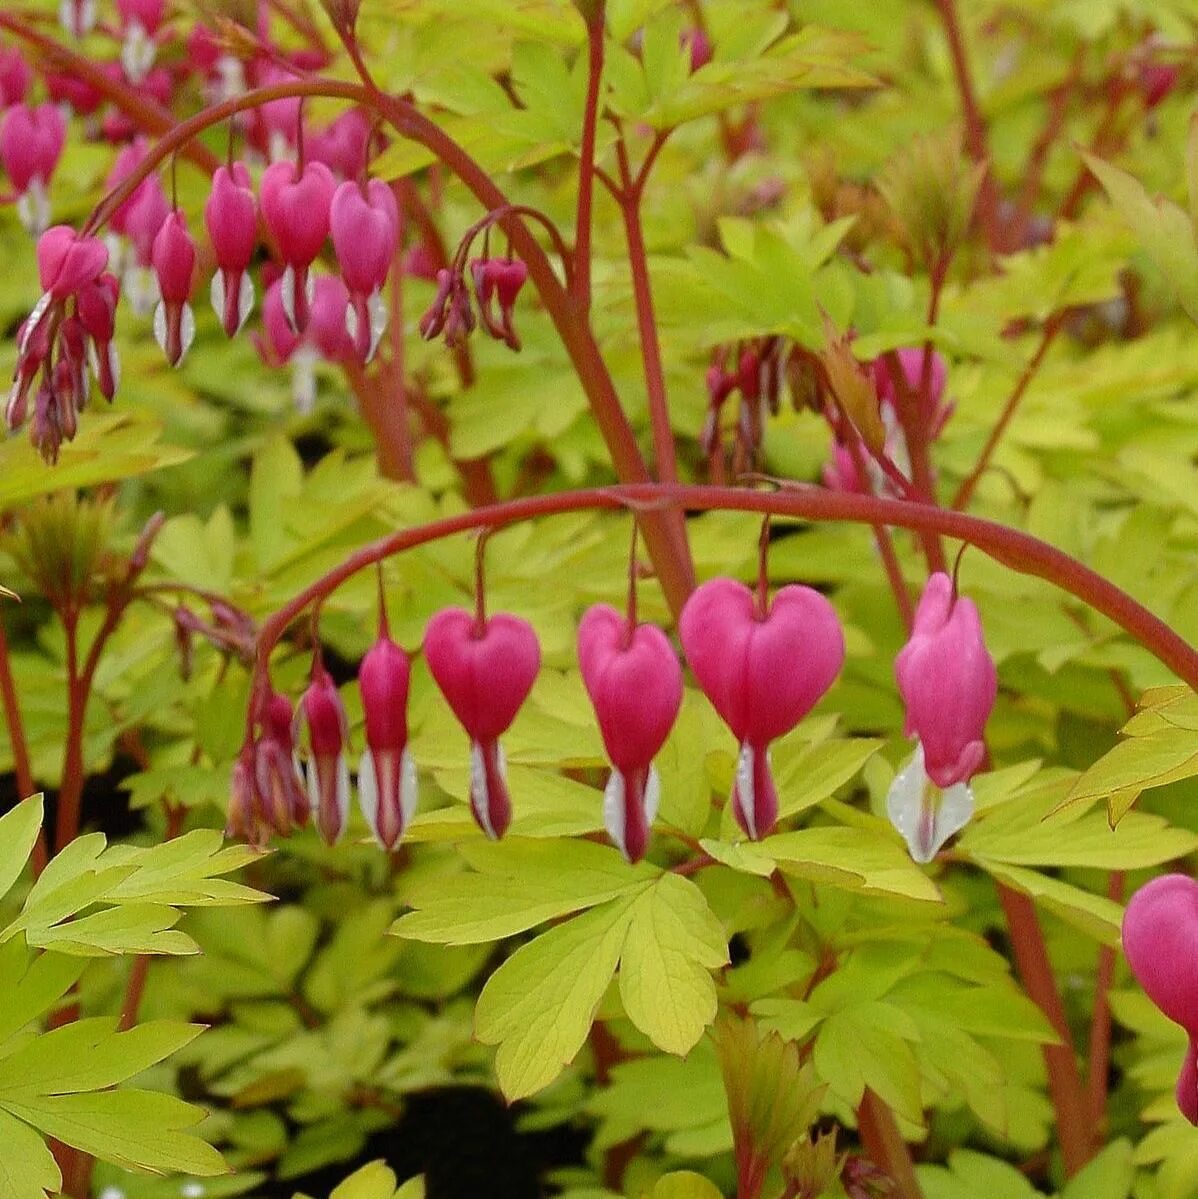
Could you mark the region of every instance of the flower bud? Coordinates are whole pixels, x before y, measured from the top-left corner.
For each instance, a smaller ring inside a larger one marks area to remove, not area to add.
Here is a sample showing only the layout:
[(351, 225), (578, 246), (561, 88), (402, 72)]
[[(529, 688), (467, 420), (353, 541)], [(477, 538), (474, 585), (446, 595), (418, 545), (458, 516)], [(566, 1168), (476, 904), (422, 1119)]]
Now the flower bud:
[(293, 827), (301, 827), (308, 822), (309, 806), (300, 779), (294, 744), (294, 721), (292, 704), (287, 697), (271, 690), (265, 703), (262, 716), (262, 733), (254, 747), (254, 775), (262, 819), (281, 836), (289, 835)]
[(986, 648), (977, 609), (972, 600), (956, 596), (951, 578), (940, 571), (929, 579), (916, 611), (911, 637), (895, 660), (895, 676), (907, 709), (905, 730), (907, 735), (918, 737), (923, 748), (929, 777), (941, 788), (968, 780), (985, 759), (984, 727), (997, 695), (997, 678), (994, 662)]
[(662, 630), (650, 624), (633, 625), (611, 606), (599, 604), (587, 610), (578, 630), (578, 658), (584, 683), (595, 710), (603, 740), (613, 770), (604, 794), (604, 819), (610, 836), (630, 862), (640, 861), (647, 848), (649, 831), (660, 801), (660, 782), (652, 761), (669, 735), (682, 701), (682, 673), (676, 654)]
[(311, 683), (301, 699), (296, 721), (297, 731), (306, 725), (308, 736), (307, 786), (309, 801), (319, 833), (327, 844), (334, 845), (344, 832), (347, 821), (350, 789), (348, 770), (344, 753), (348, 737), (345, 711), (333, 680), (317, 659), (313, 665)]
[(359, 671), (359, 683), (365, 716), (367, 749), (360, 761), (358, 777), (359, 802), (364, 816), (380, 844), (389, 851), (395, 848), (414, 814), (417, 798), (417, 779), (415, 763), (407, 747), (408, 735), (406, 712), (408, 697), (410, 666), (407, 654), (383, 631), (363, 659)]
[(153, 242), (152, 263), (157, 280), (160, 298), (154, 313), (154, 329), (156, 340), (172, 366), (177, 366), (190, 347), (195, 335), (195, 321), (189, 301), (196, 260), (195, 246), (188, 229), (185, 216), (177, 208), (163, 222)]
[(212, 305), (227, 335), (232, 337), (241, 329), (253, 308), (254, 290), (248, 270), (256, 248), (257, 236), (256, 204), (247, 169), (241, 162), (234, 162), (230, 168), (219, 167), (214, 174), (211, 193), (205, 207), (205, 222), (218, 268), (213, 277), (211, 287)]
[(476, 820), (489, 838), (501, 838), (511, 821), (511, 802), (505, 779), (505, 765), (498, 739), (510, 726), (533, 685), (540, 666), (540, 646), (530, 624), (508, 613), (492, 616), (479, 625), (475, 615), (457, 607), (437, 613), (428, 624), (423, 643), (424, 654), (432, 676), (471, 739), (471, 772), (470, 801)]
[(0, 46), (0, 109), (23, 103), (34, 74), (18, 48), (14, 46)]
[(119, 385), (120, 363), (114, 343), (116, 309), (119, 297), (119, 283), (111, 273), (105, 272), (89, 283), (83, 285), (76, 294), (77, 313), (91, 340), (91, 365), (101, 393), (107, 400), (112, 400)]
[(814, 706), (832, 684), (844, 663), (844, 637), (834, 609), (824, 596), (810, 588), (794, 585), (781, 588), (764, 612), (751, 591), (738, 581), (719, 577), (700, 586), (687, 601), (679, 620), (679, 632), (688, 662), (701, 688), (741, 744), (732, 799), (734, 815), (750, 838), (759, 839), (771, 832), (777, 819), (778, 801), (768, 762), (768, 744), (791, 730)]

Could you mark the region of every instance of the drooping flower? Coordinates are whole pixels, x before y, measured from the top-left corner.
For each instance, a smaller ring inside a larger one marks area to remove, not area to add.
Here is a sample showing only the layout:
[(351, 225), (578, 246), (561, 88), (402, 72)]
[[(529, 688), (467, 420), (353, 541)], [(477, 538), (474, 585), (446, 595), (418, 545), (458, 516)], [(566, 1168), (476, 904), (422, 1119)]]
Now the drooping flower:
[(766, 837), (777, 821), (778, 801), (769, 767), (768, 745), (797, 725), (830, 687), (844, 663), (844, 637), (834, 609), (827, 599), (811, 588), (791, 584), (780, 589), (768, 605), (761, 604), (747, 586), (729, 578), (717, 578), (697, 588), (685, 605), (678, 625), (686, 658), (705, 694), (740, 743), (732, 800), (734, 816), (751, 839)]
[[(471, 272), (482, 325), (493, 338), (504, 341), (512, 350), (520, 350), (521, 343), (514, 327), (514, 306), (527, 279), (527, 267), (522, 261), (507, 258), (487, 258), (474, 260), (471, 264)], [(499, 312), (494, 311), (497, 303)]]
[(257, 238), (256, 204), (247, 169), (243, 163), (235, 162), (229, 167), (220, 167), (214, 172), (211, 192), (205, 207), (205, 222), (218, 268), (213, 276), (210, 293), (212, 305), (227, 335), (232, 337), (241, 329), (253, 308), (254, 288), (248, 270), (254, 254)]
[(294, 744), (295, 724), (292, 702), (284, 695), (272, 690), (266, 700), (262, 714), (262, 731), (254, 746), (254, 779), (260, 816), (278, 835), (287, 836), (293, 828), (305, 826), (309, 818), (309, 802), (300, 779)]
[(123, 223), (133, 254), (126, 262), (122, 283), (122, 291), (128, 298), (134, 312), (143, 315), (150, 313), (159, 299), (158, 281), (152, 265), (155, 239), (173, 210), (161, 182), (156, 175), (151, 175), (139, 185), (130, 199)]
[(153, 242), (152, 261), (160, 298), (154, 313), (154, 331), (157, 342), (172, 366), (178, 366), (194, 339), (195, 323), (190, 301), (192, 282), (196, 261), (196, 250), (183, 213), (176, 208), (163, 222)]
[(140, 83), (153, 67), (157, 49), (155, 36), (162, 21), (165, 10), (164, 0), (117, 0), (123, 38), (120, 56), (120, 61), (128, 80), (135, 84)]
[(985, 646), (979, 615), (973, 601), (956, 596), (952, 580), (940, 571), (930, 578), (916, 611), (911, 637), (895, 660), (895, 676), (906, 707), (905, 734), (919, 738), (916, 753), (895, 779), (887, 799), (888, 816), (907, 842), (914, 860), (930, 862), (948, 838), (965, 826), (973, 812), (973, 794), (967, 783), (985, 759), (984, 728), (998, 691), (995, 665)]
[(377, 640), (363, 658), (359, 671), (359, 681), (365, 717), (367, 749), (360, 760), (358, 776), (358, 797), (363, 814), (379, 843), (388, 850), (393, 850), (403, 835), (414, 813), (417, 799), (417, 776), (415, 763), (408, 748), (407, 705), (411, 664), (405, 651), (390, 638), (384, 623)]
[(307, 326), (312, 298), (309, 268), (319, 254), (330, 229), (330, 207), (336, 185), (331, 172), (323, 163), (310, 161), (300, 168), (291, 161), (273, 163), (262, 176), (260, 199), (263, 217), (275, 241), (286, 268), (280, 282), (280, 294), (289, 323), (301, 334)]
[(1176, 1091), (1178, 1107), (1189, 1122), (1198, 1126), (1198, 882), (1177, 873), (1155, 878), (1134, 894), (1124, 913), (1122, 935), (1124, 951), (1133, 974), (1154, 1004), (1171, 1020), (1183, 1026), (1190, 1040), (1179, 1075)]
[(308, 326), (301, 337), (292, 330), (283, 307), (280, 280), (276, 279), (267, 289), (264, 297), (262, 315), (263, 333), (255, 336), (257, 348), (266, 364), (277, 367), (288, 363), (292, 373), (292, 393), (297, 409), (304, 414), (313, 410), (317, 396), (316, 366), (320, 361), (345, 362), (353, 357), (354, 349), (347, 327), (348, 294), (342, 281), (334, 276), (321, 276), (313, 280), (311, 312)]
[(14, 46), (0, 45), (0, 108), (4, 108), (24, 102), (32, 79), (32, 71), (19, 49)]
[(101, 275), (107, 266), (108, 258), (107, 248), (98, 238), (79, 235), (72, 227), (59, 225), (47, 230), (39, 238), (36, 252), (41, 285), (44, 293), (55, 301), (64, 300)]
[(0, 160), (17, 196), (18, 215), (25, 228), (35, 237), (47, 228), (50, 213), (48, 194), (49, 183), (62, 153), (66, 134), (65, 118), (55, 104), (49, 102), (34, 107), (19, 102), (8, 109), (0, 126)]
[(924, 750), (927, 771), (932, 780), (944, 788), (969, 779), (985, 759), (984, 728), (997, 694), (997, 677), (994, 663), (986, 647), (978, 611), (973, 601), (956, 595), (952, 579), (941, 571), (930, 577), (916, 610), (911, 637), (895, 659), (897, 685), (907, 707), (905, 735), (918, 737)]
[(600, 603), (587, 611), (580, 624), (578, 634), (578, 657), (584, 684), (594, 706), (604, 744), (613, 769), (604, 794), (604, 820), (610, 836), (630, 862), (640, 861), (647, 849), (649, 832), (660, 802), (660, 781), (652, 762), (670, 733), (682, 701), (682, 672), (676, 654), (662, 630), (650, 624), (634, 624), (612, 607)]
[(371, 180), (364, 186), (348, 180), (338, 187), (330, 206), (331, 234), (342, 276), (349, 293), (349, 331), (360, 361), (369, 361), (386, 326), (387, 308), (380, 294), (387, 279), (397, 248), (400, 230), (400, 215), (392, 188), (380, 180)]
[(308, 758), (306, 776), (308, 796), (317, 829), (325, 842), (331, 846), (339, 840), (346, 827), (350, 794), (349, 774), (345, 754), (348, 738), (348, 726), (345, 711), (336, 686), (317, 656), (313, 664), (310, 684), (301, 699), (296, 719), (296, 731), (306, 725), (308, 736)]
[(113, 274), (105, 272), (89, 283), (83, 285), (76, 294), (77, 313), (90, 340), (91, 365), (101, 393), (109, 401), (114, 397), (120, 381), (120, 362), (114, 342), (116, 311), (119, 298), (119, 283)]
[(371, 131), (371, 122), (361, 110), (354, 108), (343, 112), (324, 129), (306, 135), (307, 152), (313, 160), (322, 162), (340, 178), (346, 180), (356, 179), (367, 166), (367, 149)]
[(527, 622), (511, 614), (496, 614), (480, 622), (475, 614), (457, 607), (436, 613), (426, 628), (423, 649), (430, 672), (471, 741), (470, 801), (476, 820), (489, 838), (501, 837), (511, 822), (512, 809), (505, 776), (505, 764), (498, 738), (509, 728), (532, 687), (540, 666), (540, 647), (534, 631)]

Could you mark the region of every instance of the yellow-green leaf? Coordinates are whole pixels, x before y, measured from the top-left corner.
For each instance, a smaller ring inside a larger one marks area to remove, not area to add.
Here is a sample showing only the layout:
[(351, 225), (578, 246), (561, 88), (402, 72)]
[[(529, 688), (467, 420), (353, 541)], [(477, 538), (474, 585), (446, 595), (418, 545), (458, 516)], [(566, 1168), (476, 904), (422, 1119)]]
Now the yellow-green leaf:
[(475, 1035), (485, 1044), (497, 1045), (496, 1068), (501, 1088), (509, 1101), (526, 1096), (548, 1085), (576, 1055), (586, 1039), (595, 1010), (616, 968), (635, 900), (625, 896), (610, 901), (552, 929), (517, 950), (489, 979), (479, 998), (475, 1013)]
[(710, 972), (728, 961), (726, 935), (701, 892), (690, 880), (668, 873), (638, 898), (633, 907), (621, 958), (619, 981), (621, 998), (629, 1018), (662, 1050), (680, 1055), (689, 1052), (716, 1014), (716, 992)]

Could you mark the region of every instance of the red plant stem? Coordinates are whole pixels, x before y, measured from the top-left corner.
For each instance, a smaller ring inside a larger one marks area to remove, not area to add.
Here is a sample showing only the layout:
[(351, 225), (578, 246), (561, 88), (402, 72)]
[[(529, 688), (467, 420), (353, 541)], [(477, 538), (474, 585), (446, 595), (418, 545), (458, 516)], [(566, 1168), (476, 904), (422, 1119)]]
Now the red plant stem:
[(598, 4), (597, 10), (587, 22), (588, 82), (580, 152), (579, 189), (573, 257), (574, 269), (571, 291), (572, 297), (584, 311), (588, 311), (591, 303), (591, 269), (596, 140), (600, 103), (599, 95), (604, 61), (604, 4)]
[(22, 799), (33, 794), (34, 787), (24, 730), (15, 683), (11, 668), (9, 647), (4, 623), (0, 619), (0, 691), (19, 793), (17, 798)]
[(402, 551), (470, 530), (499, 527), (528, 519), (588, 510), (635, 510), (643, 530), (648, 516), (662, 508), (699, 511), (723, 509), (818, 521), (827, 520), (886, 525), (931, 532), (971, 544), (997, 561), (1021, 573), (1046, 579), (1112, 620), (1192, 687), (1198, 690), (1198, 652), (1165, 623), (1108, 580), (1065, 553), (1026, 533), (983, 519), (929, 505), (830, 491), (812, 486), (782, 484), (778, 491), (768, 493), (729, 487), (640, 484), (588, 489), (520, 498), (403, 529), (358, 549), (333, 569), (305, 588), (264, 622), (257, 637), (254, 666), (256, 687), (263, 688), (271, 651), (293, 621), (312, 604), (323, 600), (354, 574)]
[(678, 479), (674, 437), (670, 426), (667, 391), (652, 295), (640, 209), (643, 193), (643, 174), (636, 182), (631, 177), (626, 151), (622, 140), (617, 147), (624, 186), (620, 195), (620, 206), (625, 227), (644, 369), (657, 475), (661, 482), (674, 483)]
[(1057, 313), (1049, 317), (1044, 325), (1040, 342), (1021, 373), (1000, 414), (971, 472), (962, 482), (953, 500), (952, 507), (962, 511), (967, 508), (1006, 430), (1014, 416), (1030, 384), (1034, 378), (1065, 319), (1065, 313)]
[[(9, 647), (4, 623), (0, 619), (0, 698), (2, 702), (9, 741), (12, 752), (18, 791), (18, 801), (34, 794), (35, 783), (32, 774), (17, 692), (11, 668)], [(32, 853), (31, 864), (34, 877), (38, 877), (48, 861), (48, 848), (45, 829), (41, 828)]]
[[(907, 588), (889, 531), (884, 525), (873, 525), (872, 529), (878, 550), (905, 629), (909, 633), (913, 625), (914, 613), (913, 601)], [(859, 437), (852, 435), (848, 440), (849, 451), (859, 478), (865, 480), (868, 476)]]
[(909, 1150), (899, 1131), (893, 1114), (888, 1106), (873, 1091), (866, 1089), (857, 1111), (859, 1133), (864, 1147), (874, 1164), (886, 1172), (894, 1183), (901, 1199), (924, 1199)]
[(966, 148), (974, 161), (985, 166), (977, 201), (977, 210), (980, 224), (987, 233), (988, 240), (993, 244), (996, 224), (998, 193), (988, 162), (987, 130), (976, 96), (955, 0), (935, 0), (944, 28), (952, 61), (964, 117)]
[(1086, 1163), (1092, 1154), (1092, 1124), (1063, 1003), (1053, 975), (1042, 933), (1032, 900), (1026, 896), (1000, 884), (998, 893), (1007, 921), (1017, 968), (1028, 994), (1042, 1010), (1060, 1039), (1060, 1044), (1043, 1046), (1043, 1054), (1048, 1074), (1049, 1089), (1056, 1117), (1057, 1133), (1067, 1176), (1074, 1176)]
[(78, 668), (78, 640), (77, 635), (78, 613), (71, 611), (63, 614), (66, 648), (67, 694), (67, 736), (56, 816), (55, 853), (60, 852), (74, 838), (78, 831), (84, 767), (82, 745), (84, 734), (85, 705), (80, 688)]
[(134, 594), (127, 590), (114, 590), (109, 594), (104, 618), (92, 642), (81, 669), (78, 664), (77, 611), (65, 610), (61, 615), (66, 635), (67, 705), (68, 726), (56, 820), (55, 853), (61, 852), (77, 835), (80, 821), (80, 808), (85, 772), (83, 750), (87, 706), (95, 673), (103, 650)]
[[(1105, 1118), (1109, 1077), (1111, 1029), (1112, 1025), (1109, 993), (1113, 984), (1117, 950), (1113, 946), (1103, 945), (1099, 952), (1089, 1043), (1089, 1070), (1087, 1078), (1087, 1088), (1089, 1104), (1089, 1118), (1096, 1148), (1101, 1145)], [(1112, 871), (1108, 881), (1107, 897), (1117, 903), (1123, 900), (1126, 879), (1123, 871)]]
[(1085, 44), (1079, 43), (1069, 73), (1059, 86), (1053, 90), (1048, 118), (1042, 131), (1031, 151), (1022, 174), (1023, 180), (1015, 207), (1015, 215), (1004, 233), (1004, 249), (1013, 250), (1018, 248), (1025, 234), (1042, 187), (1044, 172), (1050, 151), (1062, 133), (1069, 105), (1078, 88), (1084, 60)]
[[(1090, 152), (1101, 156), (1114, 150), (1122, 139), (1114, 136), (1120, 108), (1129, 90), (1128, 85), (1117, 79), (1113, 79), (1108, 86), (1107, 104), (1089, 148)], [(1087, 165), (1083, 162), (1072, 186), (1063, 201), (1058, 213), (1058, 219), (1068, 221), (1075, 218), (1086, 195), (1097, 182)]]

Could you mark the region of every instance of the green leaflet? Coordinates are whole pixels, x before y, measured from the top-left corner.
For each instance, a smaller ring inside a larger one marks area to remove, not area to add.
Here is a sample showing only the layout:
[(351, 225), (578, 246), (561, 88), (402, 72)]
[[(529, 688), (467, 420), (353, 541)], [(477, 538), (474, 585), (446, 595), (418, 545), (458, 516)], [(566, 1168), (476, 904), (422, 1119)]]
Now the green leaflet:
[[(29, 944), (87, 957), (136, 953), (184, 954), (196, 952), (192, 938), (172, 928), (181, 916), (178, 907), (240, 904), (265, 901), (269, 896), (216, 876), (239, 868), (256, 855), (243, 847), (222, 848), (223, 838), (214, 830), (198, 830), (149, 849), (126, 846), (107, 847), (103, 834), (80, 836), (51, 860), (28, 893), (20, 913), (0, 934), (0, 943), (23, 931)], [(108, 905), (97, 912), (88, 910), (99, 904)]]
[(1086, 163), (1104, 187), (1111, 201), (1135, 232), (1145, 251), (1173, 288), (1179, 302), (1193, 321), (1198, 322), (1198, 249), (1195, 245), (1193, 224), (1188, 213), (1160, 197), (1152, 200), (1139, 180), (1091, 154), (1085, 154)]
[(653, 1199), (723, 1199), (721, 1192), (712, 1182), (700, 1174), (690, 1171), (678, 1171), (663, 1176), (657, 1181), (651, 1194)]
[(61, 1188), (62, 1176), (51, 1152), (34, 1130), (0, 1109), (0, 1185), (0, 1199), (43, 1199), (49, 1193), (57, 1192)]
[(25, 799), (0, 817), (0, 897), (6, 894), (20, 876), (31, 853), (42, 825), (43, 815), (43, 800), (41, 794)]
[(475, 1034), (483, 1043), (498, 1045), (496, 1069), (503, 1092), (510, 1100), (533, 1094), (551, 1082), (579, 1051), (590, 1028), (592, 1017), (618, 963), (634, 900), (622, 896), (552, 929), (517, 951), (492, 974), (478, 1000), (475, 1012)]
[(204, 1116), (203, 1111), (172, 1096), (127, 1088), (112, 1091), (46, 1096), (25, 1095), (4, 1097), (0, 1103), (5, 1111), (46, 1134), (103, 1159), (128, 1168), (161, 1173), (175, 1172), (204, 1176), (223, 1174), (228, 1170), (219, 1152), (200, 1138), (182, 1131), (196, 1125)]
[(627, 1015), (661, 1050), (682, 1055), (691, 1049), (716, 1015), (716, 990), (710, 972), (728, 961), (727, 942), (722, 928), (697, 887), (679, 876), (667, 874), (639, 897), (633, 908), (621, 956), (620, 995)]
[(504, 1093), (512, 1100), (536, 1092), (551, 1082), (579, 1051), (589, 1031), (594, 1013), (619, 963), (620, 991), (628, 1017), (664, 1051), (684, 1053), (692, 1048), (715, 1013), (714, 987), (708, 972), (728, 959), (723, 933), (698, 889), (688, 880), (668, 874), (638, 886), (639, 894), (618, 896), (565, 923), (556, 926), (514, 952), (487, 981), (475, 1009), (475, 1034), (483, 1043), (497, 1045), (496, 1070)]
[(169, 1021), (152, 1021), (118, 1033), (116, 1018), (98, 1017), (75, 1021), (34, 1038), (0, 1059), (0, 1102), (38, 1095), (58, 1095), (105, 1089), (118, 1085), (181, 1049), (199, 1035), (203, 1026)]
[(631, 869), (615, 849), (582, 841), (539, 842), (508, 837), (502, 845), (476, 844), (461, 849), (477, 872), (427, 880), (407, 898), (415, 910), (400, 917), (390, 929), (395, 936), (454, 945), (499, 940), (555, 918), (643, 888), (656, 872), (648, 863)]

